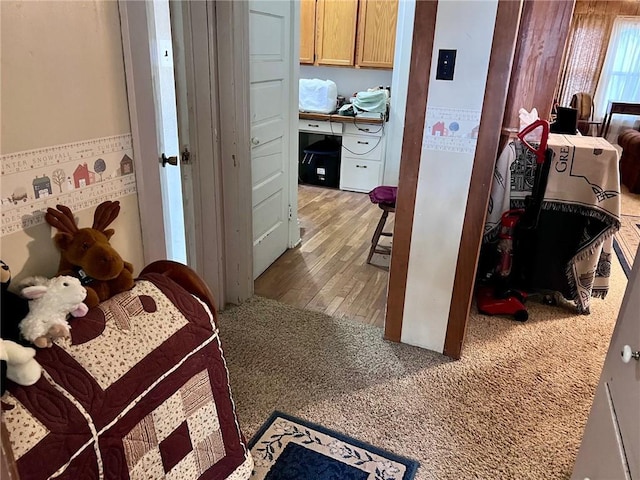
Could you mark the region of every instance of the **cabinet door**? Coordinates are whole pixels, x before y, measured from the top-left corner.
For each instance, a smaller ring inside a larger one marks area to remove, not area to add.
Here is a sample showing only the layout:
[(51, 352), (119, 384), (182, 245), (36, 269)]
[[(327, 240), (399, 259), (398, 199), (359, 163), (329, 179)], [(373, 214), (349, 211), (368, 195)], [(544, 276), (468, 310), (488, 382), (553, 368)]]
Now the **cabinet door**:
[(356, 26), (358, 4), (358, 0), (317, 0), (317, 8), (316, 65), (333, 65), (354, 66)]
[(340, 189), (365, 193), (369, 192), (374, 188), (380, 185), (382, 176), (382, 163), (378, 161), (365, 160), (356, 158), (344, 157), (344, 155), (341, 159)]
[(314, 64), (315, 34), (316, 26), (315, 22), (316, 12), (316, 0), (301, 0), (300, 5), (300, 63), (307, 64)]
[(360, 0), (360, 10), (358, 18), (358, 44), (356, 65), (362, 67), (393, 68), (398, 4), (398, 0)]

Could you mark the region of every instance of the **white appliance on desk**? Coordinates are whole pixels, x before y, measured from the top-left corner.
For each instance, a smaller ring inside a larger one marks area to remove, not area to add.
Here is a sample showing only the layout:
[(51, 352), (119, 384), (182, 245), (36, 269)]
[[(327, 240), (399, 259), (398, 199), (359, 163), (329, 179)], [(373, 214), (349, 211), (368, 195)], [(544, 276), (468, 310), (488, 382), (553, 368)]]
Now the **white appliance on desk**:
[(339, 189), (366, 193), (382, 183), (385, 159), (385, 145), (384, 124), (365, 123), (361, 121), (349, 123), (327, 120), (317, 120), (299, 119), (299, 132), (315, 133), (342, 137), (340, 180)]

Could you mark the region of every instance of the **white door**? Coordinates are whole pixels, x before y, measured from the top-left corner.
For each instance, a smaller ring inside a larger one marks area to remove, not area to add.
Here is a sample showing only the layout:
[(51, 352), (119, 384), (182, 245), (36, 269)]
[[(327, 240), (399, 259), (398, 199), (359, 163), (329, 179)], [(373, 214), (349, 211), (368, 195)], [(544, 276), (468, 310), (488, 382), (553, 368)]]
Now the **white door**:
[(165, 240), (168, 259), (187, 264), (187, 258), (181, 177), (181, 171), (175, 89), (172, 36), (168, 0), (156, 0), (147, 3), (153, 79), (153, 86), (155, 101), (159, 152), (172, 161), (163, 163), (160, 172), (162, 195), (163, 218), (165, 227)]
[(253, 236), (253, 275), (255, 279), (285, 251), (288, 245), (289, 225), (291, 215), (289, 193), (290, 152), (291, 70), (291, 38), (292, 2), (252, 0), (249, 4), (250, 104)]
[(601, 377), (571, 480), (594, 480), (629, 480), (640, 479), (640, 249), (639, 249), (628, 284), (603, 369)]
[(144, 260), (146, 264), (159, 259), (173, 259), (185, 263), (185, 229), (182, 217), (182, 200), (180, 174), (176, 167), (161, 167), (160, 156), (164, 152), (167, 157), (177, 157), (177, 121), (175, 111), (175, 92), (173, 88), (173, 68), (171, 38), (167, 0), (159, 2), (146, 2), (119, 0), (126, 77), (140, 213), (144, 250)]

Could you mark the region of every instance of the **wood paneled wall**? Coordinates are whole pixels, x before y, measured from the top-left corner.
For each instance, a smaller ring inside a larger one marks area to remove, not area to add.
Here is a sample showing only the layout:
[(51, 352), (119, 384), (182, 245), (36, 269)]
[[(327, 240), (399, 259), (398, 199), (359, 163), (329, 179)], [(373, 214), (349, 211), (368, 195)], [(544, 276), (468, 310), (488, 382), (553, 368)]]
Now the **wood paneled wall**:
[(519, 128), (518, 110), (523, 107), (529, 111), (535, 107), (538, 111), (540, 118), (549, 118), (560, 71), (565, 44), (569, 33), (575, 0), (565, 0), (545, 1), (525, 0), (523, 8), (517, 44), (503, 124), (507, 128)]
[(610, 15), (613, 17), (620, 15), (627, 16), (640, 16), (640, 0), (576, 0), (574, 14)]

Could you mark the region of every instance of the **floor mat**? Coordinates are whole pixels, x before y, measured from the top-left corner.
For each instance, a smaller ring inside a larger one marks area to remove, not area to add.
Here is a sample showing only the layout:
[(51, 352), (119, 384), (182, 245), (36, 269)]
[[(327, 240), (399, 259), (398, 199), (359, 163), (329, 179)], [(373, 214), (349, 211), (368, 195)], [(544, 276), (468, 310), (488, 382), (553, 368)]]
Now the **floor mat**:
[(418, 462), (385, 451), (323, 427), (279, 412), (274, 412), (249, 444), (254, 461), (254, 470), (251, 479), (282, 480), (366, 480), (371, 478), (389, 480), (412, 480), (418, 467)]

